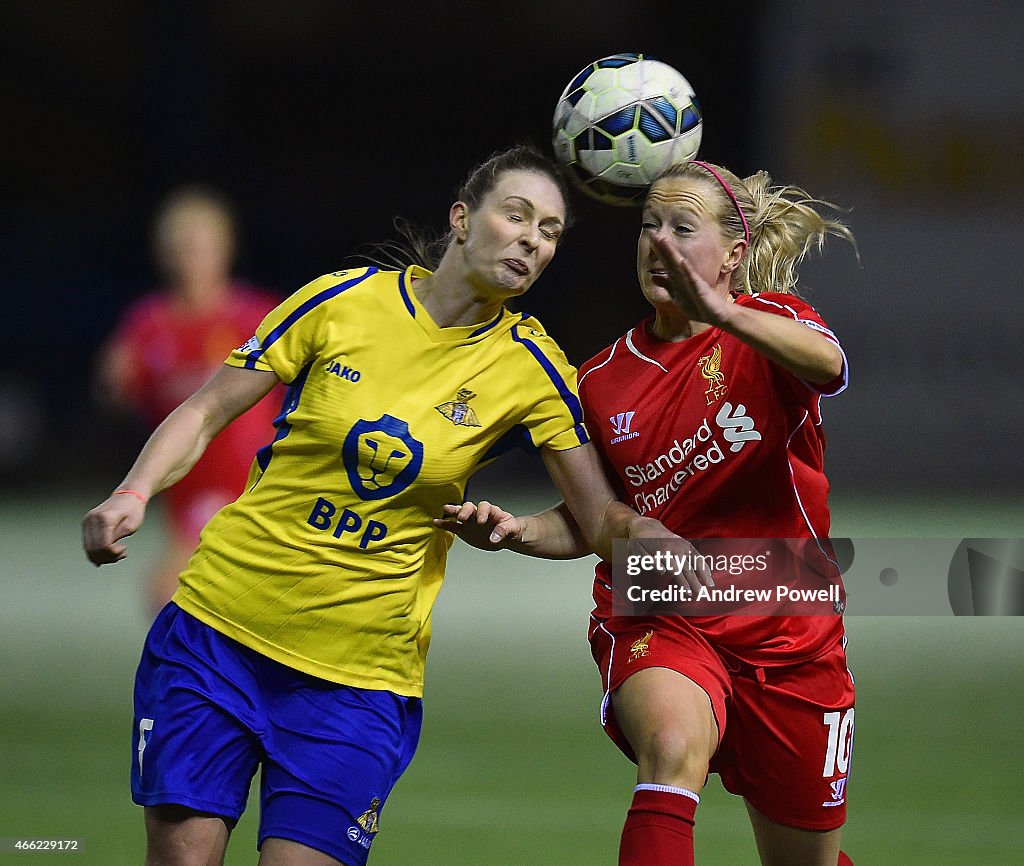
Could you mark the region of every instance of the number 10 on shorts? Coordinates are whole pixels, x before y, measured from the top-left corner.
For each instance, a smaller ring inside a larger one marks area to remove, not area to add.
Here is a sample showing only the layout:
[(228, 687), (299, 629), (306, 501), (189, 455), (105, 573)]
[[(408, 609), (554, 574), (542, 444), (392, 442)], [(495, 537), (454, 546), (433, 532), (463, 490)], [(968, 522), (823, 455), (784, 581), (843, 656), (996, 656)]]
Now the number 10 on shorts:
[(828, 779), (838, 774), (847, 774), (852, 747), (854, 723), (854, 709), (850, 708), (844, 713), (840, 711), (824, 713), (823, 721), (828, 730), (828, 742), (824, 764), (823, 776)]

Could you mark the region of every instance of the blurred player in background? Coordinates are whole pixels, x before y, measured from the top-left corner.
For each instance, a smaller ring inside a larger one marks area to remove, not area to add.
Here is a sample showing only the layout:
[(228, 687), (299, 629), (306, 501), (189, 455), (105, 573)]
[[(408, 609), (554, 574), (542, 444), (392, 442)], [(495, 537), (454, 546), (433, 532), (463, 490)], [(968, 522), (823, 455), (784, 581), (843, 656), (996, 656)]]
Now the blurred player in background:
[(221, 863), (230, 832), (245, 806), (251, 778), (262, 763), (260, 843), (262, 866), (365, 863), (389, 793), (411, 759), (419, 738), (424, 665), (431, 632), (431, 614), (453, 536), (430, 525), (445, 503), (461, 497), (471, 473), (518, 443), (537, 445), (588, 547), (609, 553), (612, 537), (665, 537), (666, 527), (616, 502), (582, 423), (573, 369), (537, 321), (508, 311), (505, 302), (526, 292), (553, 257), (568, 221), (565, 187), (554, 166), (535, 149), (520, 146), (494, 156), (469, 175), (449, 213), (449, 232), (434, 272), (414, 265), (400, 271), (359, 268), (317, 278), (273, 310), (214, 378), (163, 421), (120, 486), (83, 520), (83, 544), (95, 565), (124, 558), (122, 539), (141, 526), (147, 499), (184, 475), (216, 433), (282, 381), (290, 385), (275, 441), (258, 453), (250, 487), (212, 519), (174, 597), (151, 628), (136, 679), (132, 797), (145, 808), (150, 864)]
[[(721, 167), (693, 161), (673, 167), (652, 185), (644, 204), (637, 262), (641, 290), (655, 312), (580, 368), (579, 387), (587, 424), (621, 498), (701, 548), (699, 539), (827, 539), (830, 526), (819, 402), (847, 387), (847, 362), (836, 338), (817, 312), (795, 294), (797, 267), (812, 244), (820, 247), (829, 234), (853, 240), (847, 227), (818, 213), (818, 202), (796, 187), (774, 187), (764, 171), (743, 180)], [(839, 849), (853, 732), (854, 687), (847, 668), (841, 603), (823, 616), (615, 616), (611, 569), (606, 561), (597, 567), (589, 638), (606, 690), (601, 714), (607, 734), (638, 765), (637, 784), (618, 853), (621, 866), (692, 866), (694, 815), (708, 772), (718, 772), (726, 789), (745, 798), (763, 866), (834, 866), (851, 862)], [(565, 538), (580, 537), (563, 507), (521, 520), (486, 502), (445, 508), (463, 523), (441, 522), (478, 547), (505, 546), (534, 556), (564, 555)]]
[[(231, 271), (236, 245), (236, 221), (227, 200), (211, 189), (191, 185), (172, 192), (162, 204), (154, 220), (152, 239), (154, 257), (164, 278), (163, 285), (135, 301), (124, 313), (112, 336), (101, 349), (95, 383), (98, 400), (117, 409), (137, 412), (152, 429), (219, 370), (227, 353), (247, 340), (279, 298), (232, 278)], [(168, 542), (153, 570), (148, 603), (154, 617), (177, 589), (178, 577), (198, 543), (201, 528), (223, 506), (242, 493), (255, 452), (274, 438), (272, 422), (283, 398), (283, 388), (244, 413), (215, 438), (190, 472), (166, 492), (164, 499), (168, 516)]]

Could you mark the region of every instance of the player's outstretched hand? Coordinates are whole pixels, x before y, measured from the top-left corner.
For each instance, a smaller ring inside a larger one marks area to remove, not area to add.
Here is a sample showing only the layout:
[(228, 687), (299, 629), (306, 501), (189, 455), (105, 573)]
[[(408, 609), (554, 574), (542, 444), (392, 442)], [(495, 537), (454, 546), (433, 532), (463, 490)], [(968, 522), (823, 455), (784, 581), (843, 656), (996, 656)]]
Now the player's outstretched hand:
[(134, 496), (113, 494), (109, 498), (86, 514), (82, 524), (82, 537), (83, 547), (89, 560), (96, 566), (117, 562), (127, 557), (126, 545), (118, 542), (134, 533), (142, 524), (145, 513), (145, 504)]
[(631, 528), (629, 542), (629, 553), (650, 556), (653, 561), (663, 563), (664, 567), (659, 569), (665, 585), (672, 583), (688, 587), (695, 597), (701, 586), (714, 587), (715, 582), (705, 560), (691, 542), (671, 532), (658, 520), (651, 518), (641, 518)]
[(494, 504), (484, 501), (477, 503), (467, 501), (461, 504), (446, 504), (443, 509), (444, 517), (434, 519), (434, 526), (451, 532), (468, 544), (482, 550), (492, 551), (507, 547), (510, 542), (522, 540), (524, 521)]
[(719, 294), (695, 271), (678, 250), (661, 238), (652, 237), (651, 242), (666, 273), (653, 279), (656, 283), (669, 291), (675, 304), (685, 313), (690, 320), (716, 325), (720, 324), (723, 316), (728, 310), (728, 301)]

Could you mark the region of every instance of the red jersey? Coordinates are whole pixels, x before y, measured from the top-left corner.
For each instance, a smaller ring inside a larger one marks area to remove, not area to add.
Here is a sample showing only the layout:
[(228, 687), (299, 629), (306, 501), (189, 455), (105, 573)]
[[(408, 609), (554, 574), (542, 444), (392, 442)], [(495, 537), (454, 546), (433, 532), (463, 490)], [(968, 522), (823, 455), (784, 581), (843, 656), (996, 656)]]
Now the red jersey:
[[(199, 311), (183, 308), (173, 296), (160, 290), (142, 297), (126, 310), (112, 338), (112, 347), (126, 355), (125, 377), (120, 385), (126, 397), (153, 427), (211, 378), (223, 364), (229, 353), (252, 337), (265, 315), (276, 306), (279, 300), (269, 293), (235, 282), (219, 305)], [(232, 423), (212, 441), (192, 471), (163, 495), (177, 530), (194, 539), (212, 514), (243, 491), (252, 459), (259, 448), (269, 443), (274, 435), (272, 422), (280, 407), (282, 396), (277, 389)]]
[[(824, 437), (819, 409), (821, 395), (835, 395), (846, 387), (845, 355), (842, 375), (823, 387), (802, 381), (739, 339), (715, 327), (676, 343), (657, 340), (648, 332), (651, 316), (579, 368), (579, 391), (589, 432), (602, 455), (619, 496), (641, 514), (657, 519), (682, 538), (825, 538), (829, 533), (828, 483), (823, 470)], [(783, 616), (767, 617), (721, 616), (689, 618), (713, 644), (758, 664), (784, 664), (813, 657), (830, 645), (842, 631), (841, 617)], [(735, 297), (736, 303), (801, 322), (840, 345), (816, 311), (793, 294), (763, 293)], [(595, 583), (596, 618), (611, 616), (610, 565), (601, 562)]]

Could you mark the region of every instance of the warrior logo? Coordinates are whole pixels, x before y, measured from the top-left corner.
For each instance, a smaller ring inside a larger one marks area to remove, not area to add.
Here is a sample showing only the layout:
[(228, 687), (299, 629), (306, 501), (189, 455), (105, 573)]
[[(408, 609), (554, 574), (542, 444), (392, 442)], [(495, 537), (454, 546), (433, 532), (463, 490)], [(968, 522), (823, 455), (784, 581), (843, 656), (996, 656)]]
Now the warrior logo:
[(639, 431), (631, 432), (631, 424), (635, 415), (635, 411), (629, 411), (625, 412), (621, 412), (608, 418), (612, 426), (613, 437), (609, 440), (610, 444), (615, 444), (622, 441), (639, 437)]
[(613, 427), (613, 431), (614, 435), (618, 436), (629, 433), (632, 419), (635, 415), (635, 411), (629, 411), (609, 417), (609, 419)]
[(649, 643), (653, 637), (654, 634), (652, 630), (646, 633), (643, 637), (638, 639), (631, 645), (630, 652), (631, 653), (627, 663), (630, 663), (635, 660), (648, 656), (650, 653)]
[(481, 425), (473, 409), (468, 406), (468, 402), (477, 395), (469, 389), (463, 388), (458, 391), (455, 400), (443, 403), (434, 408), (456, 426), (480, 427)]
[(698, 368), (701, 375), (710, 385), (705, 392), (706, 399), (709, 406), (727, 393), (728, 388), (725, 382), (725, 377), (721, 370), (722, 351), (720, 344), (716, 344), (711, 354), (701, 357), (698, 362)]

